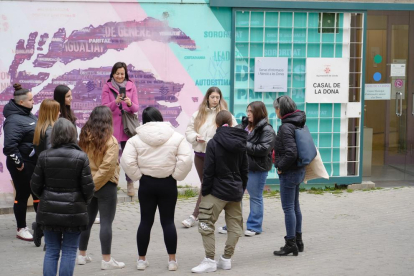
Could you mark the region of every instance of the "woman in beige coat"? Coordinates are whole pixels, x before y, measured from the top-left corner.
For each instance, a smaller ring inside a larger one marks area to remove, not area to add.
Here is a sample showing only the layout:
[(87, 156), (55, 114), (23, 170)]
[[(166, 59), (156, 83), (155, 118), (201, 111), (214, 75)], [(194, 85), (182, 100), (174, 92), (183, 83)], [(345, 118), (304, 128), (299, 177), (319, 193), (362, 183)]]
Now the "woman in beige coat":
[(112, 224), (115, 216), (117, 199), (117, 188), (119, 176), (119, 165), (118, 160), (119, 148), (117, 139), (113, 136), (112, 119), (112, 112), (107, 106), (97, 106), (92, 112), (88, 120), (81, 131), (79, 145), (88, 155), (91, 170), (95, 187), (94, 197), (88, 207), (89, 222), (88, 229), (80, 234), (79, 251), (77, 262), (81, 266), (93, 260), (86, 254), (90, 232), (96, 217), (98, 210), (100, 214), (100, 235), (102, 258), (101, 269), (109, 269), (122, 268), (126, 265), (122, 262), (118, 262), (111, 257), (112, 231)]
[(173, 272), (179, 268), (176, 260), (177, 236), (174, 220), (175, 208), (178, 194), (177, 187), (177, 180), (184, 180), (192, 166), (191, 151), (184, 137), (175, 130), (169, 122), (163, 122), (163, 118), (159, 110), (153, 107), (147, 107), (142, 113), (143, 125), (136, 129), (137, 134), (128, 140), (123, 152), (121, 160), (121, 166), (128, 176), (134, 181), (140, 180), (138, 195), (141, 213), (141, 221), (138, 229), (137, 236), (138, 257), (137, 266), (137, 270), (144, 270), (150, 264), (146, 259), (147, 250), (149, 243), (151, 230), (154, 220), (155, 213), (158, 206), (162, 226), (164, 234), (164, 240), (169, 256), (168, 269)]

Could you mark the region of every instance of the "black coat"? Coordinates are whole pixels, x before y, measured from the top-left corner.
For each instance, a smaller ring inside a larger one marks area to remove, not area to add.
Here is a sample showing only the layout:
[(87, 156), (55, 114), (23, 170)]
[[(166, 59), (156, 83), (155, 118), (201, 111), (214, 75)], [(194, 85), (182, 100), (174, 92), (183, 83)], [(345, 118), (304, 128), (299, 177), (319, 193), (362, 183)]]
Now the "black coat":
[(40, 135), (40, 138), (39, 145), (34, 145), (36, 155), (39, 156), (40, 156), (41, 152), (43, 152), (43, 151), (51, 148), (51, 138), (52, 126), (48, 126), (46, 130), (44, 135)]
[(3, 126), (4, 132), (4, 144), (3, 153), (14, 162), (16, 168), (22, 167), (22, 163), (29, 162), (35, 164), (37, 160), (37, 156), (34, 154), (30, 156), (33, 150), (33, 140), (36, 122), (37, 122), (37, 118), (32, 114), (30, 109), (20, 105), (16, 104), (12, 98), (5, 106), (3, 112), (6, 119)]
[(94, 184), (89, 165), (89, 160), (86, 154), (76, 144), (69, 144), (56, 148), (52, 148), (41, 153), (31, 180), (31, 188), (33, 192), (40, 200), (37, 212), (36, 221), (44, 229), (55, 231), (82, 231), (87, 229), (88, 221), (87, 205), (90, 203), (94, 193)]
[[(274, 146), (274, 142), (276, 138), (275, 132), (272, 126), (268, 123), (266, 119), (262, 119), (256, 126), (248, 135), (247, 140), (247, 151), (249, 163), (249, 171), (259, 172), (270, 171), (272, 167), (272, 151)], [(246, 129), (248, 122), (248, 117), (243, 117), (241, 125), (236, 126), (237, 128)]]
[(241, 201), (247, 185), (248, 175), (248, 159), (246, 151), (246, 144), (247, 132), (241, 129), (226, 127), (219, 127), (213, 138), (208, 142), (204, 162), (202, 193), (203, 196), (210, 194), (222, 200), (237, 202)]
[(300, 168), (297, 165), (297, 161), (298, 157), (297, 148), (295, 138), (295, 130), (298, 128), (303, 128), (306, 122), (306, 113), (302, 111), (298, 111), (293, 113), (285, 115), (282, 119), (282, 124), (279, 128), (277, 135), (275, 146), (275, 167), (283, 173), (290, 170), (296, 170)]

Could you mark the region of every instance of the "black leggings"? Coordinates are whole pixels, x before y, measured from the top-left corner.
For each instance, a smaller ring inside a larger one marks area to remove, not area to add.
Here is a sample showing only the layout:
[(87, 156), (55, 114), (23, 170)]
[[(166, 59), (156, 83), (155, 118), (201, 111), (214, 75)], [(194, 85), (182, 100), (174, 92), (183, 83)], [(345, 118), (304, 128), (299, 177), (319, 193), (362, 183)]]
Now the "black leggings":
[(170, 176), (166, 178), (154, 178), (150, 176), (143, 175), (141, 179), (138, 192), (141, 214), (141, 221), (137, 233), (137, 243), (139, 256), (146, 256), (150, 239), (150, 235), (157, 207), (159, 208), (160, 219), (164, 235), (164, 240), (168, 254), (176, 254), (177, 242), (177, 234), (174, 222), (175, 207), (176, 205), (178, 193), (176, 180)]
[(36, 165), (28, 162), (24, 163), (24, 168), (22, 171), (18, 171), (15, 166), (15, 163), (7, 156), (6, 165), (12, 178), (13, 182), (16, 192), (15, 200), (13, 208), (17, 224), (17, 228), (26, 228), (26, 220), (27, 204), (30, 194), (32, 194), (33, 200), (33, 205), (36, 213), (39, 200), (32, 192), (30, 186), (30, 181)]

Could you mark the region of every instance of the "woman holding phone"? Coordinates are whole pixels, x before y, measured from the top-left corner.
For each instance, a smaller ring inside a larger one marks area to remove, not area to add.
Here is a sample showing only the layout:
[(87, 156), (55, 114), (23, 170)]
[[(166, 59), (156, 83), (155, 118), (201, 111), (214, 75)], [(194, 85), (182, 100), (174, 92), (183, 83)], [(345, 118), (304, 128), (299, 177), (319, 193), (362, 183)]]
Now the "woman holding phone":
[[(134, 82), (129, 79), (126, 63), (122, 62), (116, 62), (111, 70), (110, 79), (103, 85), (102, 96), (102, 105), (108, 106), (111, 109), (113, 117), (113, 134), (120, 144), (123, 152), (126, 143), (129, 138), (125, 133), (122, 121), (122, 114), (121, 108), (125, 112), (137, 113), (139, 108), (137, 90)], [(134, 185), (133, 181), (126, 174), (127, 186), (127, 193), (130, 197), (135, 195)]]

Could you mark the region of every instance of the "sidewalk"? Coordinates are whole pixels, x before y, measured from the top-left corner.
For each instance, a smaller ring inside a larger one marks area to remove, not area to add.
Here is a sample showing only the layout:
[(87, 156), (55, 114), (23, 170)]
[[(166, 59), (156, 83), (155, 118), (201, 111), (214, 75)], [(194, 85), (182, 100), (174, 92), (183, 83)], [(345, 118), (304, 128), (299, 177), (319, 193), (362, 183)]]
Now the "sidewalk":
[[(300, 194), (303, 217), (303, 236), (306, 250), (298, 256), (278, 257), (273, 256), (273, 251), (283, 245), (284, 227), (284, 218), (279, 196), (265, 198), (264, 233), (254, 237), (241, 237), (233, 259), (233, 268), (229, 271), (219, 270), (212, 275), (327, 275), (411, 275), (414, 268), (413, 234), (414, 222), (414, 188), (399, 188), (368, 191), (356, 191), (352, 193), (313, 195), (305, 192)], [(191, 275), (190, 269), (199, 264), (204, 257), (201, 237), (196, 228), (186, 229), (182, 227), (180, 222), (192, 212), (196, 199), (178, 200), (175, 219), (178, 233), (178, 248), (177, 255), (180, 269), (176, 272), (167, 272), (167, 256), (158, 215), (155, 220), (147, 258), (151, 264), (144, 273), (136, 270), (137, 249), (136, 244), (136, 233), (139, 222), (139, 202), (119, 203), (113, 227), (112, 253), (114, 258), (127, 264), (123, 270), (107, 271), (100, 271), (100, 262), (99, 225), (93, 226), (89, 247), (93, 262), (84, 266), (75, 266), (75, 275), (135, 275), (139, 274), (154, 275)], [(0, 259), (1, 275), (42, 275), (42, 265), (44, 254), (42, 248), (36, 248), (33, 244), (16, 239), (14, 215), (0, 215)], [(226, 236), (217, 234), (216, 245), (217, 256), (223, 252)], [(244, 199), (244, 218), (248, 215), (249, 207), (248, 200)], [(35, 219), (35, 212), (27, 215), (29, 224)], [(224, 215), (218, 220), (217, 227), (224, 224)]]

